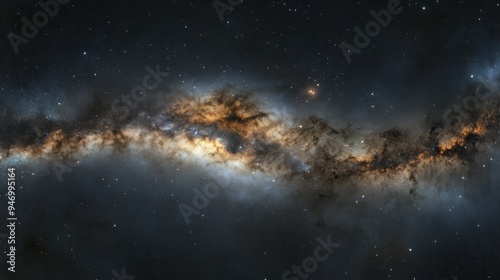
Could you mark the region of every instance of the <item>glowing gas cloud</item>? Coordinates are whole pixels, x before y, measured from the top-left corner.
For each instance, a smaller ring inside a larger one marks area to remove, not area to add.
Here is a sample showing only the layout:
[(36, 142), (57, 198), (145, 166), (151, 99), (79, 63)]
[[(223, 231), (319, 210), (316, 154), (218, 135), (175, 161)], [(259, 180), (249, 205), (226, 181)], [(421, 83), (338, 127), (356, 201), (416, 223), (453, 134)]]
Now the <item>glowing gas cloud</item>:
[(440, 176), (473, 167), (475, 159), (480, 152), (486, 153), (493, 149), (498, 132), (500, 116), (497, 97), (493, 96), (474, 113), (470, 119), (451, 124), (438, 122), (405, 130), (394, 128), (383, 131), (366, 133), (347, 128), (334, 128), (326, 121), (313, 116), (302, 119), (275, 113), (264, 104), (257, 101), (251, 94), (230, 89), (222, 89), (203, 96), (183, 94), (155, 97), (154, 104), (161, 104), (161, 108), (150, 112), (141, 112), (135, 117), (103, 127), (97, 127), (97, 121), (88, 121), (85, 125), (75, 126), (52, 124), (42, 132), (27, 138), (17, 134), (7, 143), (2, 143), (0, 153), (3, 160), (13, 157), (61, 159), (70, 157), (77, 153), (90, 155), (104, 149), (112, 149), (118, 152), (125, 152), (138, 149), (151, 151), (156, 155), (177, 162), (188, 161), (203, 164), (212, 162), (225, 165), (230, 170), (241, 172), (259, 172), (285, 181), (298, 179), (312, 182), (316, 185), (331, 186), (344, 181), (377, 180), (381, 181), (402, 180), (412, 185), (418, 185), (418, 181), (431, 171), (439, 171)]

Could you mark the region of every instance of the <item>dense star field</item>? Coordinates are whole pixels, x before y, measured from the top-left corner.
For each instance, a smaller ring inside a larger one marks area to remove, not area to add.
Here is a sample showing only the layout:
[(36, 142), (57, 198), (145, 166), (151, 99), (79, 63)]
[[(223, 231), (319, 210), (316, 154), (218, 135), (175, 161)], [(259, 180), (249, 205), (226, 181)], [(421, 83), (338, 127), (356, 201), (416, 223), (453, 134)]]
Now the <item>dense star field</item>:
[(499, 163), (500, 105), (500, 5), (494, 1), (315, 1), (151, 1), (135, 2), (103, 1), (79, 2), (66, 0), (8, 1), (0, 3), (2, 27), (0, 45), (4, 63), (0, 65), (0, 165), (1, 171), (0, 213), (1, 279), (451, 279), (496, 279), (500, 276)]

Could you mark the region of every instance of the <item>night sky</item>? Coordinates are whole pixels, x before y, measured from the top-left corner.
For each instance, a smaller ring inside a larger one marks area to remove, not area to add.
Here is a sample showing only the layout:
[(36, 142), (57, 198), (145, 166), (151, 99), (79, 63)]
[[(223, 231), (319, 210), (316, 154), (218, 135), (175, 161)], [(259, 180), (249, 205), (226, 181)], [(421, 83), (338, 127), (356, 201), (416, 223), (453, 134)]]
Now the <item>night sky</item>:
[[(0, 5), (0, 175), (0, 279), (110, 279), (121, 280), (186, 279), (321, 279), (500, 279), (500, 146), (500, 4), (496, 1), (365, 1), (238, 1), (151, 1), (1, 0)], [(7, 209), (15, 194), (15, 210)], [(7, 227), (16, 216), (14, 232)], [(15, 264), (12, 260), (11, 247), (15, 245)]]

